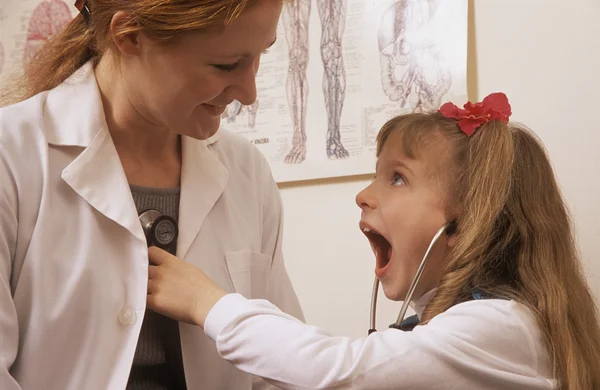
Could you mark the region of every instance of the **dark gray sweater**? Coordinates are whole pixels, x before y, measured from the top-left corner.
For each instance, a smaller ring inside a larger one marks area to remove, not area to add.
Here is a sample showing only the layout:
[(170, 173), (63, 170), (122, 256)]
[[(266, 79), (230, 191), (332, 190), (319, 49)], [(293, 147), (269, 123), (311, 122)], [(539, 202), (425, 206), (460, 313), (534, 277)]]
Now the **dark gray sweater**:
[[(175, 390), (186, 389), (179, 334), (178, 322), (151, 311), (147, 309), (143, 322), (127, 387), (131, 390), (155, 390), (170, 389)], [(159, 189), (131, 186), (132, 194), (138, 213), (150, 209), (154, 209), (173, 218), (178, 222), (180, 192), (179, 188), (167, 189)]]

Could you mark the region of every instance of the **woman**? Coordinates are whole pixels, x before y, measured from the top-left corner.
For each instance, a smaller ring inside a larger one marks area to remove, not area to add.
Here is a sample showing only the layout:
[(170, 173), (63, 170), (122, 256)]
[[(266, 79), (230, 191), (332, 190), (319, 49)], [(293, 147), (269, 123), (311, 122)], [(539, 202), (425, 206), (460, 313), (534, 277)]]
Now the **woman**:
[[(252, 378), (219, 358), (214, 347), (200, 329), (176, 322), (146, 310), (148, 246), (155, 237), (147, 236), (137, 216), (150, 208), (173, 219), (180, 229), (176, 242), (164, 248), (204, 270), (225, 289), (252, 298), (268, 298), (290, 314), (302, 319), (300, 307), (286, 272), (281, 255), (281, 200), (265, 160), (246, 140), (225, 131), (218, 132), (220, 114), (233, 99), (248, 105), (256, 99), (255, 78), (261, 53), (274, 43), (282, 1), (200, 0), (188, 1), (118, 0), (97, 0), (76, 3), (82, 13), (42, 49), (26, 70), (24, 82), (13, 90), (20, 102), (0, 109), (0, 368), (0, 386), (3, 390), (52, 388), (61, 389), (251, 389)], [(176, 230), (167, 229), (158, 233), (175, 238)]]

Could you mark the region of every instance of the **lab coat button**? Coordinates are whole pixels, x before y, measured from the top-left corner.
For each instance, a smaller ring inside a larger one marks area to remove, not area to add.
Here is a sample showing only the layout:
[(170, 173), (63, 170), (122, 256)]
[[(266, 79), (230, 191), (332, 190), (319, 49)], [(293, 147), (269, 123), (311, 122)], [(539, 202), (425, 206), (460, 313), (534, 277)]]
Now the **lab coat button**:
[(123, 325), (132, 325), (136, 323), (137, 317), (136, 313), (134, 309), (130, 307), (125, 307), (120, 311), (119, 316), (119, 322)]

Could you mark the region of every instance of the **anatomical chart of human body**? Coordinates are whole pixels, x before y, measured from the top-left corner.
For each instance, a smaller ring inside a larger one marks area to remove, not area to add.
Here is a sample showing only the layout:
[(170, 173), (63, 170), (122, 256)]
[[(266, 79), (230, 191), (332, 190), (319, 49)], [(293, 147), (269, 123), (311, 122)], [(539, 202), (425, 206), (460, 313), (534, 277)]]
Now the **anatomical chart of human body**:
[(28, 63), (40, 46), (52, 36), (63, 29), (66, 24), (76, 15), (77, 11), (70, 0), (1, 0), (0, 5), (0, 90), (6, 80), (16, 72), (20, 72)]
[[(257, 101), (247, 107), (234, 101), (223, 114), (222, 125), (244, 136), (261, 150), (271, 165), (276, 181), (282, 182), (373, 173), (375, 163), (375, 145), (377, 132), (388, 119), (397, 114), (434, 109), (447, 100), (466, 101), (467, 13), (467, 0), (289, 0), (284, 5), (276, 44), (262, 57), (257, 79)], [(0, 5), (0, 89), (15, 71), (20, 72), (42, 44), (59, 31), (77, 12), (72, 0), (1, 0)]]
[(291, 0), (284, 5), (276, 44), (262, 57), (257, 79), (257, 100), (252, 106), (244, 106), (237, 102), (232, 103), (223, 115), (223, 126), (243, 135), (258, 147), (267, 158), (278, 182), (367, 174), (374, 172), (376, 136), (381, 126), (389, 119), (398, 114), (435, 109), (448, 100), (463, 102), (467, 100), (466, 77), (467, 47), (467, 0)]

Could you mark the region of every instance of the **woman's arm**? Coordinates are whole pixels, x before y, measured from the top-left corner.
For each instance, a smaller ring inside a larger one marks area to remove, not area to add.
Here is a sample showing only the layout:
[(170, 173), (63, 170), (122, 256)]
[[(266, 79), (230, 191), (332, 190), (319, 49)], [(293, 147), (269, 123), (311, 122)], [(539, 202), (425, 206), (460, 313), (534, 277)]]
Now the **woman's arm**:
[(6, 152), (0, 139), (0, 388), (4, 390), (17, 390), (21, 387), (10, 374), (10, 370), (17, 357), (19, 338), (17, 312), (12, 297), (11, 285), (12, 265), (15, 253), (18, 226), (17, 211), (17, 198), (16, 185), (11, 174), (7, 168)]

